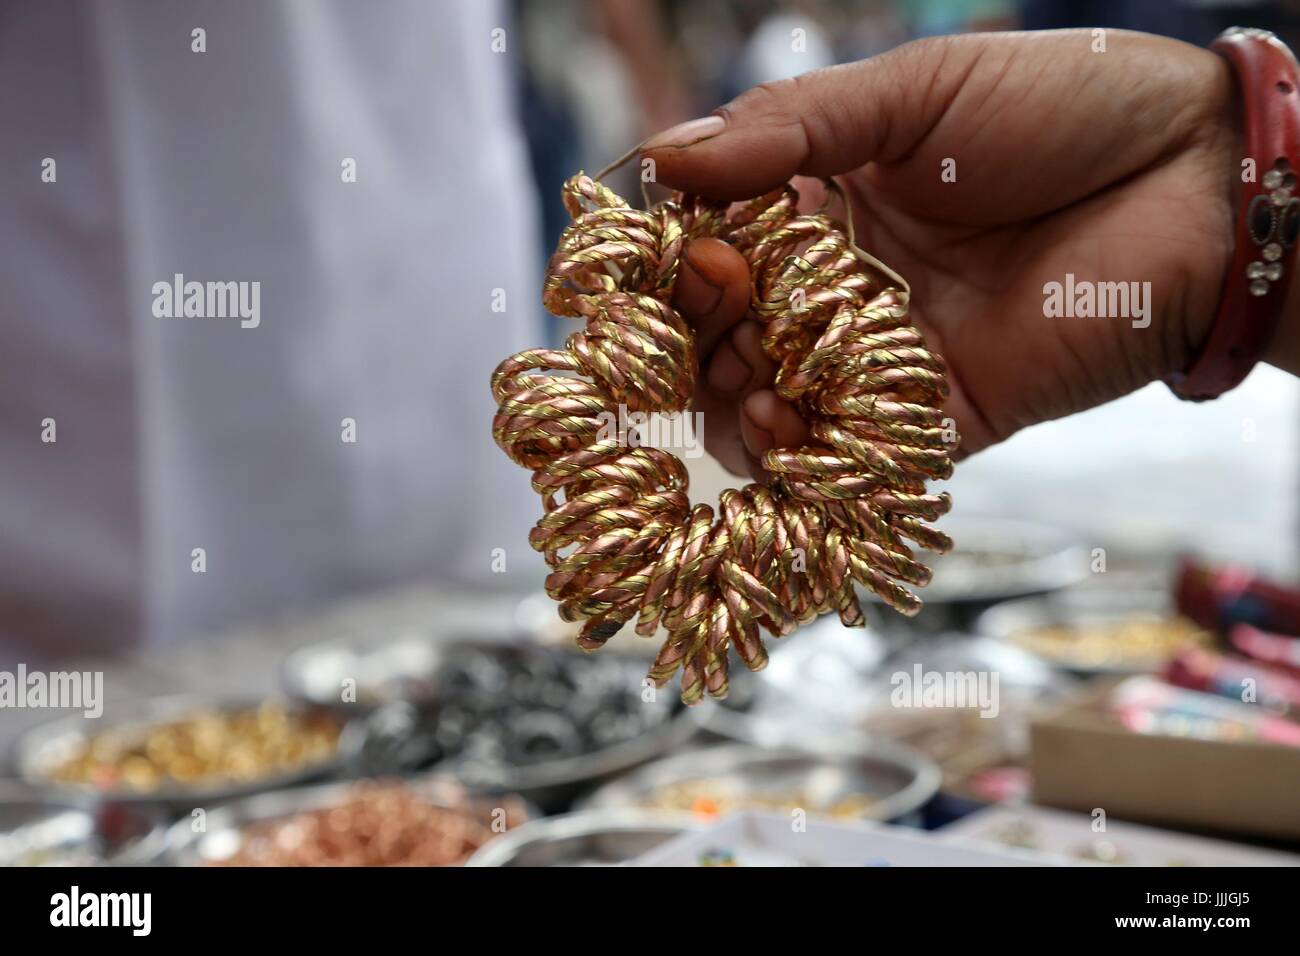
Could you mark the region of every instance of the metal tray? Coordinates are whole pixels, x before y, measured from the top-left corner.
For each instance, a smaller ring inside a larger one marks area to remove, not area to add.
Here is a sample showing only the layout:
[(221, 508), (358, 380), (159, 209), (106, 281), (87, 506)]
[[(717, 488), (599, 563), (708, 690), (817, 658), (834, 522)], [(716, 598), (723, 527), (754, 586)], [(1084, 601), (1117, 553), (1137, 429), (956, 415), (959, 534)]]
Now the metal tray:
[(696, 781), (726, 779), (735, 783), (740, 793), (779, 789), (804, 792), (822, 805), (854, 794), (874, 797), (859, 818), (882, 821), (897, 820), (919, 810), (937, 793), (942, 776), (936, 764), (911, 749), (884, 741), (873, 741), (851, 751), (816, 751), (792, 748), (773, 749), (731, 744), (700, 749), (659, 761), (601, 787), (580, 804), (583, 809), (650, 808), (652, 794), (664, 787)]
[[(343, 781), (262, 793), (228, 803), (207, 814), (202, 832), (196, 832), (190, 819), (180, 819), (165, 832), (164, 862), (174, 866), (202, 866), (228, 859), (241, 846), (244, 830), (250, 825), (294, 816), (299, 813), (337, 805), (351, 792), (357, 781)], [(445, 787), (455, 787), (454, 782), (442, 777), (428, 776), (397, 781), (416, 790), (433, 806), (448, 807), (455, 805)], [(530, 820), (536, 816), (537, 809), (516, 798), (522, 813)]]
[(622, 865), (684, 832), (697, 828), (700, 823), (690, 816), (629, 809), (597, 809), (563, 815), (530, 822), (488, 843), (474, 854), (465, 865), (477, 867), (528, 867), (605, 866)]
[(1142, 673), (1159, 667), (1162, 661), (1086, 665), (1076, 661), (1038, 654), (1013, 639), (1017, 633), (1044, 627), (1083, 627), (1100, 624), (1111, 624), (1137, 615), (1172, 616), (1176, 614), (1173, 599), (1168, 592), (1155, 589), (1098, 587), (1076, 589), (1001, 603), (985, 611), (976, 621), (976, 631), (982, 635), (1012, 646), (1065, 671), (1081, 675)]
[[(396, 702), (418, 700), (432, 694), (434, 678), (445, 653), (435, 638), (425, 634), (403, 633), (378, 640), (340, 638), (305, 646), (289, 654), (279, 667), (279, 682), (284, 693), (290, 697), (324, 707), (369, 710)], [(340, 697), (344, 679), (356, 682), (356, 705), (344, 705)]]
[[(79, 746), (97, 734), (111, 729), (142, 728), (180, 718), (202, 709), (227, 711), (254, 707), (267, 701), (263, 698), (234, 699), (192, 695), (181, 695), (110, 704), (111, 716), (92, 721), (75, 714), (33, 728), (20, 736), (14, 747), (14, 762), (20, 779), (30, 787), (61, 799), (125, 805), (156, 806), (179, 814), (200, 807), (346, 772), (360, 756), (367, 734), (362, 722), (330, 712), (342, 724), (337, 747), (333, 758), (289, 772), (272, 774), (254, 781), (190, 787), (166, 786), (147, 792), (126, 789), (101, 789), (86, 785), (66, 784), (53, 779), (49, 774)], [(313, 709), (297, 701), (281, 702), (291, 713)]]
[(0, 866), (125, 865), (149, 863), (157, 858), (165, 842), (161, 816), (139, 807), (105, 805), (93, 808), (72, 802), (52, 801), (44, 795), (18, 783), (0, 782)]
[(951, 553), (941, 556), (925, 554), (925, 561), (933, 571), (933, 581), (918, 592), (927, 605), (955, 603), (985, 604), (1033, 594), (1053, 591), (1079, 582), (1089, 575), (1089, 552), (1076, 536), (1065, 530), (1051, 525), (1019, 520), (960, 516), (942, 519), (938, 526), (953, 538), (955, 546)]
[[(556, 648), (518, 640), (468, 640), (437, 643), (427, 637), (412, 637), (395, 644), (334, 641), (302, 649), (286, 659), (280, 674), (285, 693), (316, 704), (338, 706), (351, 713), (370, 713), (367, 762), (370, 772), (407, 772), (421, 765), (403, 761), (400, 756), (385, 760), (383, 750), (399, 753), (417, 730), (420, 710), (437, 706), (436, 675), (443, 661), (463, 647), (495, 657), (530, 655), (588, 660), (590, 655), (578, 649)], [(428, 767), (459, 777), (474, 792), (514, 792), (550, 811), (562, 809), (582, 790), (679, 747), (694, 735), (698, 727), (671, 687), (659, 691), (653, 705), (670, 709), (671, 715), (645, 733), (609, 747), (574, 756), (519, 765), (474, 766), (471, 770), (456, 756)], [(358, 704), (341, 706), (336, 693), (342, 676), (379, 672), (365, 662), (376, 654), (398, 666), (404, 661), (420, 665), (405, 675), (398, 668), (387, 673), (384, 683), (397, 693), (366, 696), (358, 684)], [(628, 695), (640, 695), (640, 679), (649, 665), (638, 658), (617, 657), (629, 671)]]

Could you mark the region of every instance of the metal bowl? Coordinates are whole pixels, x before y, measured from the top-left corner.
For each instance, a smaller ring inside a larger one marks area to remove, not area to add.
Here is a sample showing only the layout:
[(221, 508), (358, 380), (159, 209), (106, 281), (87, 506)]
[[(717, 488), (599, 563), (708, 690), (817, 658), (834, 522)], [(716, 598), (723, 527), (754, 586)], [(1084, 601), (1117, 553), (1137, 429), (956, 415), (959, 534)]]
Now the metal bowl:
[(1078, 583), (1089, 575), (1089, 551), (1071, 532), (1050, 525), (998, 518), (958, 517), (944, 519), (939, 527), (954, 540), (954, 549), (946, 555), (922, 554), (922, 561), (932, 569), (931, 583), (915, 591), (925, 604), (918, 616), (906, 619), (887, 608), (879, 597), (860, 587), (869, 628), (879, 633), (893, 647), (921, 633), (935, 634), (948, 630), (968, 630), (979, 613), (997, 602), (1051, 591)]
[[(548, 647), (517, 640), (479, 640), (436, 643), (430, 639), (416, 637), (389, 644), (369, 645), (359, 642), (332, 642), (303, 649), (286, 660), (281, 673), (285, 692), (316, 704), (340, 706), (337, 692), (344, 677), (357, 678), (357, 704), (345, 707), (352, 712), (370, 713), (366, 764), (372, 773), (401, 773), (420, 768), (441, 770), (459, 778), (475, 792), (515, 792), (550, 811), (564, 809), (581, 790), (650, 760), (687, 742), (697, 727), (673, 691), (657, 691), (652, 702), (642, 697), (646, 662), (616, 654), (597, 659), (616, 662), (627, 670), (627, 696), (639, 706), (665, 707), (669, 714), (647, 731), (612, 745), (577, 755), (526, 763), (484, 762), (462, 754), (430, 763), (419, 747), (419, 736), (429, 733), (428, 718), (443, 702), (438, 688), (440, 671), (460, 653), (471, 652), (503, 664), (516, 659), (592, 662), (592, 656), (577, 649)], [(367, 687), (356, 676), (375, 675), (380, 681)], [(510, 702), (508, 685), (500, 690), (500, 699)], [(418, 665), (404, 672), (402, 664)]]
[(602, 866), (621, 865), (689, 830), (698, 828), (699, 822), (690, 816), (629, 809), (603, 810), (577, 812), (530, 822), (488, 843), (474, 854), (465, 865), (477, 867), (527, 867)]
[[(339, 805), (353, 790), (357, 781), (344, 781), (275, 791), (242, 798), (222, 806), (206, 814), (201, 831), (195, 828), (193, 820), (187, 818), (177, 821), (165, 834), (164, 860), (170, 865), (185, 867), (211, 865), (228, 859), (241, 848), (245, 830), (251, 825), (290, 818), (300, 813)], [(450, 807), (458, 805), (452, 795), (458, 788), (447, 778), (429, 776), (396, 781), (417, 791), (431, 806)], [(525, 802), (512, 797), (525, 819), (533, 819), (538, 811)]]
[(94, 808), (67, 801), (52, 801), (43, 795), (17, 783), (0, 782), (0, 866), (125, 865), (152, 862), (160, 854), (164, 840), (161, 815), (146, 812), (143, 808), (120, 805), (104, 805)]
[(579, 805), (585, 809), (641, 808), (654, 809), (654, 795), (665, 787), (724, 779), (741, 802), (746, 795), (760, 796), (769, 792), (801, 793), (810, 800), (809, 811), (852, 796), (872, 798), (857, 818), (882, 821), (897, 820), (919, 810), (937, 793), (941, 779), (940, 769), (931, 761), (911, 749), (885, 741), (873, 741), (851, 751), (764, 748), (731, 744), (697, 750), (659, 761), (601, 787)]
[[(1123, 588), (1080, 588), (998, 604), (983, 613), (975, 624), (979, 634), (1032, 653), (1017, 640), (1018, 634), (1046, 627), (1082, 628), (1110, 625), (1136, 617), (1150, 617), (1154, 620), (1175, 617), (1177, 612), (1169, 592), (1153, 589)], [(1087, 675), (1140, 673), (1160, 667), (1164, 660), (1084, 663), (1064, 655), (1059, 658), (1036, 654), (1041, 659), (1072, 673)]]
[(348, 709), (370, 709), (401, 701), (421, 700), (432, 694), (436, 674), (444, 656), (443, 649), (436, 640), (424, 634), (405, 633), (379, 642), (344, 638), (311, 645), (298, 649), (286, 657), (279, 669), (280, 685), (287, 696), (320, 706), (337, 708), (344, 705), (342, 694), (345, 680), (354, 682), (356, 706)]
[[(340, 733), (334, 756), (328, 760), (246, 782), (191, 786), (168, 785), (152, 791), (137, 791), (126, 788), (108, 789), (63, 783), (52, 778), (53, 770), (72, 756), (87, 740), (107, 730), (129, 731), (183, 718), (200, 710), (232, 711), (250, 708), (268, 702), (264, 699), (223, 699), (193, 695), (179, 695), (108, 705), (113, 715), (92, 721), (75, 714), (33, 728), (20, 736), (14, 747), (14, 761), (20, 779), (29, 786), (57, 798), (102, 803), (159, 807), (177, 813), (255, 793), (289, 786), (344, 772), (360, 755), (367, 735), (363, 724), (330, 711), (331, 716), (340, 722)], [(283, 701), (285, 709), (298, 713), (316, 709), (293, 701)]]
[(941, 529), (952, 537), (956, 547), (947, 555), (929, 557), (927, 561), (933, 572), (932, 581), (920, 593), (927, 605), (954, 603), (986, 604), (1022, 596), (1053, 591), (1079, 582), (1089, 575), (1089, 552), (1076, 536), (1061, 528), (1035, 522), (999, 518), (953, 517), (941, 521)]

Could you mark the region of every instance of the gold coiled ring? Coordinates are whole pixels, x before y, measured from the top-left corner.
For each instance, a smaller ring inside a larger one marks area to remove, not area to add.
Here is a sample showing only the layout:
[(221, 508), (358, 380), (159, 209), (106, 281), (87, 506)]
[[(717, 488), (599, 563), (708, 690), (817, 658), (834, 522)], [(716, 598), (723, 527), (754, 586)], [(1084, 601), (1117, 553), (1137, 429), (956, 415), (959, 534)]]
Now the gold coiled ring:
[[(530, 469), (545, 512), (529, 536), (552, 570), (545, 585), (565, 621), (583, 621), (578, 645), (596, 650), (633, 617), (637, 633), (651, 637), (661, 625), (668, 633), (649, 675), (661, 687), (680, 669), (684, 702), (727, 695), (729, 647), (754, 671), (768, 661), (760, 626), (779, 638), (820, 614), (835, 611), (847, 627), (864, 624), (855, 581), (904, 614), (916, 614), (922, 603), (905, 585), (927, 585), (931, 572), (914, 558), (911, 544), (942, 554), (953, 542), (928, 524), (950, 508), (947, 494), (928, 495), (925, 481), (950, 477), (956, 436), (940, 408), (948, 393), (945, 364), (907, 321), (909, 290), (905, 281), (854, 245), (851, 229), (825, 212), (799, 213), (797, 191), (789, 185), (735, 207), (684, 194), (641, 211), (591, 177), (580, 173), (566, 182), (562, 194), (571, 219), (548, 266), (542, 300), (551, 313), (585, 320), (560, 349), (529, 349), (504, 360), (492, 376), (495, 440), (513, 461)], [(606, 426), (612, 414), (681, 412), (688, 408), (698, 371), (693, 332), (670, 304), (685, 244), (706, 236), (728, 241), (747, 260), (752, 277), (751, 316), (764, 325), (762, 348), (779, 367), (774, 388), (809, 422), (815, 445), (769, 451), (761, 462), (773, 477), (771, 487), (756, 483), (722, 493), (719, 508), (689, 502), (687, 472), (679, 458), (658, 448), (634, 446)]]

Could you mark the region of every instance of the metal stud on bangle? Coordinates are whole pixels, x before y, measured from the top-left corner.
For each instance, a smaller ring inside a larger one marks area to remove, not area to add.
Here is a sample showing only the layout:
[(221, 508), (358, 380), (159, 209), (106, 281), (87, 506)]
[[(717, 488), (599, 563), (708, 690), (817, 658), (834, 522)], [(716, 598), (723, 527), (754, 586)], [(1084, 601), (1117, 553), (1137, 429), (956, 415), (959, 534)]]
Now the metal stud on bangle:
[(1267, 295), (1273, 284), (1282, 278), (1284, 270), (1281, 260), (1285, 250), (1295, 244), (1300, 223), (1300, 199), (1292, 195), (1298, 181), (1286, 158), (1278, 158), (1274, 165), (1261, 179), (1266, 192), (1254, 197), (1248, 212), (1248, 228), (1251, 239), (1260, 249), (1260, 258), (1250, 261), (1245, 268), (1251, 296)]

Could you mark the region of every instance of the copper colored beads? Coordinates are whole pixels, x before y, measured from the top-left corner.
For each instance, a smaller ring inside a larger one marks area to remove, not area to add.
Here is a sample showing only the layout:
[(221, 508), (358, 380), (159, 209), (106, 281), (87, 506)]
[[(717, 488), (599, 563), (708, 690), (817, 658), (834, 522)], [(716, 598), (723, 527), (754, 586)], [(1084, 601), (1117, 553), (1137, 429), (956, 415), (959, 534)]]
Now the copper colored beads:
[(239, 849), (219, 865), (236, 866), (458, 866), (496, 834), (520, 823), (525, 813), (515, 798), (502, 798), (500, 807), (476, 806), (467, 801), (443, 806), (430, 802), (424, 793), (396, 781), (367, 781), (353, 785), (346, 796), (334, 805), (303, 811), (289, 817), (253, 824), (244, 831)]

